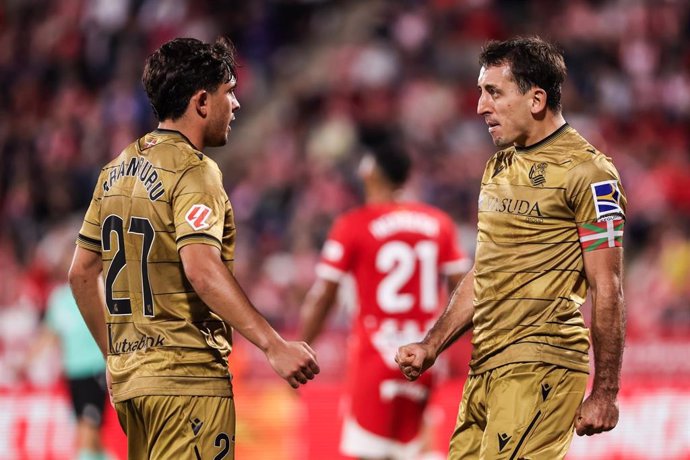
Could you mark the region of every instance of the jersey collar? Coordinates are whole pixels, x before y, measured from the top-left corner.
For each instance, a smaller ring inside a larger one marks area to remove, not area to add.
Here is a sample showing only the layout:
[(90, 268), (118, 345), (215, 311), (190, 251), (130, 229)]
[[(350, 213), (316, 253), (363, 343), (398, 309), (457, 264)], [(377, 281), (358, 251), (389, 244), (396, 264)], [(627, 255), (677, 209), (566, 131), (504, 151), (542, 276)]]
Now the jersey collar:
[(545, 138), (533, 144), (528, 146), (522, 147), (515, 146), (515, 151), (520, 154), (529, 152), (545, 146), (553, 141), (563, 133), (569, 128), (569, 124), (566, 122), (561, 126)]

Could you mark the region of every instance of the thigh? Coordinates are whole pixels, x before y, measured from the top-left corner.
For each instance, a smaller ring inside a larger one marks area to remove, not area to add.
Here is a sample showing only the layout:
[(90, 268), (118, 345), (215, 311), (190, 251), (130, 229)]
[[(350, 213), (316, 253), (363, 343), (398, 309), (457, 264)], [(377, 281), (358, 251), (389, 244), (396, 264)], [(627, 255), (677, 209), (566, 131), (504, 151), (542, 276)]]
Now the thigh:
[(503, 459), (559, 459), (565, 456), (572, 437), (574, 417), (585, 391), (587, 374), (544, 363), (518, 363), (504, 366), (492, 372), (487, 401), (487, 411), (488, 417), (481, 448), (480, 458)]
[(146, 430), (143, 418), (133, 400), (128, 400), (122, 401), (114, 404), (118, 420), (127, 438), (127, 459), (144, 459), (148, 458), (148, 444), (146, 434)]
[(450, 441), (448, 460), (478, 459), (486, 422), (486, 399), (485, 382), (488, 377), (488, 373), (475, 376), (469, 376), (464, 385), (455, 428)]
[[(128, 427), (128, 458), (146, 458), (150, 460), (163, 460), (172, 458), (226, 460), (234, 460), (235, 432), (235, 411), (233, 398), (227, 397), (196, 396), (145, 396), (130, 400), (138, 419), (143, 420), (143, 433), (133, 434)], [(139, 442), (129, 442), (130, 434)], [(130, 428), (139, 428), (138, 424), (132, 423)], [(141, 444), (145, 445), (143, 453)], [(137, 417), (131, 417), (135, 422)], [(143, 442), (138, 440), (143, 437)]]

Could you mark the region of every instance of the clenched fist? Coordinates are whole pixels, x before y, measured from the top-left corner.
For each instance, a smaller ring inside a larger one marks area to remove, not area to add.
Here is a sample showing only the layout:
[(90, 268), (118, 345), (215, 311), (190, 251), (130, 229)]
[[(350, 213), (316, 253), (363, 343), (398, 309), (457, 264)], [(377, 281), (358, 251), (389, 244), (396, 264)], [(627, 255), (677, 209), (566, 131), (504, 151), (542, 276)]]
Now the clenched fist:
[(422, 343), (413, 343), (400, 347), (395, 357), (395, 362), (399, 365), (400, 369), (406, 378), (411, 381), (415, 380), (425, 371), (433, 365), (437, 357), (434, 349), (429, 345)]

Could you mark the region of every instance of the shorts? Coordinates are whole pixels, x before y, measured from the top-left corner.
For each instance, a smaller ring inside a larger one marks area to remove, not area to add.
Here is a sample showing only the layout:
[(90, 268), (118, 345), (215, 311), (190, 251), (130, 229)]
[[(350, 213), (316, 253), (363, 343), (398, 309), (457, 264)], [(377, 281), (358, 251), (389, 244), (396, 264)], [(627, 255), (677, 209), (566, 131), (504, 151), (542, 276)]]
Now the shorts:
[(431, 373), (424, 374), (415, 382), (407, 381), (399, 370), (390, 368), (378, 360), (360, 360), (356, 368), (356, 374), (351, 376), (345, 403), (346, 407), (341, 437), (340, 448), (341, 453), (350, 457), (404, 459), (415, 458), (421, 447), (420, 434), (424, 412), (429, 398), (432, 381)]
[(456, 426), (450, 444), (449, 459), (508, 459), (553, 460), (565, 457), (572, 438), (576, 412), (583, 399), (588, 377), (586, 373), (567, 369), (555, 365), (535, 362), (509, 364), (477, 375), (469, 376), (465, 384)]
[(107, 391), (105, 373), (101, 373), (82, 378), (68, 379), (68, 385), (75, 414), (79, 420), (83, 420), (97, 427), (102, 425), (104, 411)]
[(235, 434), (235, 411), (234, 402), (231, 397), (201, 396), (184, 396), (143, 396), (116, 403), (115, 406), (119, 421), (127, 437), (128, 459), (169, 460), (167, 459), (216, 460), (234, 460)]

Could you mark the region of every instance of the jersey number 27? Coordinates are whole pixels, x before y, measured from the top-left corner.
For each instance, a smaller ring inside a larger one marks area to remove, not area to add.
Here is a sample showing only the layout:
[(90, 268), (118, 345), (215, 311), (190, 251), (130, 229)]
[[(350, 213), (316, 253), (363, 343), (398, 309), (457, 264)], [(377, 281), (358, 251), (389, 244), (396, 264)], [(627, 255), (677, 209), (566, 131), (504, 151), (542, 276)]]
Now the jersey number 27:
[[(131, 298), (114, 298), (113, 291), (113, 285), (127, 263), (125, 248), (124, 227), (123, 219), (119, 216), (111, 214), (104, 221), (102, 227), (102, 247), (104, 251), (111, 251), (111, 233), (115, 233), (117, 237), (117, 249), (105, 276), (106, 305), (110, 314), (116, 316), (132, 315)], [(153, 295), (148, 274), (148, 258), (155, 236), (155, 230), (147, 218), (131, 217), (128, 233), (142, 235), (141, 271), (142, 287), (143, 313), (145, 317), (154, 317)]]

